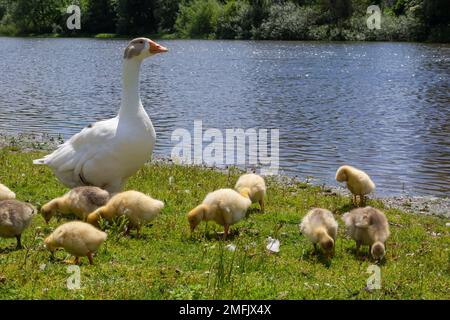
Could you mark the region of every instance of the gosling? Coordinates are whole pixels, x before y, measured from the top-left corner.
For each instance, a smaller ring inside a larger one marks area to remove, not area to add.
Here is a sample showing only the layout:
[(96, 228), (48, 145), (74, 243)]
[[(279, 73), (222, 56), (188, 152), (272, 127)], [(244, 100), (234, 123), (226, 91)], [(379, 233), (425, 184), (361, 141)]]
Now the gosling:
[(342, 218), (347, 228), (347, 232), (356, 242), (356, 250), (358, 254), (361, 245), (369, 245), (369, 251), (374, 259), (381, 260), (385, 255), (386, 248), (385, 247), (385, 243), (390, 234), (388, 221), (384, 213), (377, 209), (368, 206), (363, 208), (357, 208), (344, 214)]
[(138, 237), (142, 225), (155, 219), (161, 212), (164, 207), (164, 203), (140, 192), (134, 191), (124, 191), (126, 192), (119, 193), (115, 195), (108, 201), (106, 205), (99, 208), (95, 211), (88, 215), (87, 222), (95, 226), (99, 225), (100, 216), (101, 217), (107, 220), (112, 220), (117, 217), (126, 216), (129, 222), (126, 233), (128, 236), (131, 228), (136, 228), (137, 234)]
[(6, 200), (15, 199), (16, 197), (15, 193), (10, 190), (9, 188), (4, 185), (0, 183), (0, 201), (2, 200)]
[(16, 238), (17, 242), (16, 250), (22, 248), (21, 240), (21, 236), (23, 232), (29, 225), (37, 211), (33, 206), (27, 203), (12, 199), (13, 200), (6, 200), (0, 201), (0, 237), (9, 238)]
[(338, 225), (332, 213), (325, 209), (315, 208), (310, 210), (302, 220), (301, 224), (299, 226), (302, 233), (308, 237), (313, 244), (316, 252), (317, 250), (317, 244), (319, 244), (322, 249), (326, 254), (327, 256), (331, 256), (334, 252), (335, 242), (337, 234)]
[(44, 241), (47, 248), (53, 256), (56, 249), (62, 247), (69, 253), (75, 256), (75, 264), (79, 264), (79, 258), (86, 256), (92, 266), (93, 262), (93, 255), (107, 238), (107, 234), (104, 232), (99, 230), (87, 223), (79, 221), (73, 221), (64, 224), (55, 229), (53, 233), (48, 236)]
[(245, 174), (240, 177), (237, 182), (234, 189), (238, 192), (242, 192), (244, 189), (248, 189), (247, 192), (252, 203), (259, 202), (261, 212), (264, 212), (264, 199), (266, 192), (266, 187), (264, 179), (260, 176), (256, 174)]
[(352, 200), (353, 204), (358, 205), (357, 196), (359, 196), (359, 205), (365, 205), (365, 195), (369, 194), (375, 190), (375, 185), (369, 176), (363, 171), (347, 165), (344, 165), (339, 168), (336, 173), (336, 180), (339, 182), (346, 182), (347, 188), (351, 191), (352, 195)]
[(232, 189), (220, 189), (208, 194), (200, 205), (190, 211), (187, 216), (187, 217), (192, 233), (201, 221), (208, 221), (212, 220), (220, 225), (224, 226), (224, 238), (226, 239), (228, 235), (230, 225), (237, 223), (246, 216), (246, 213), (251, 204), (251, 202), (248, 189), (245, 189), (240, 193)]
[(100, 207), (106, 204), (110, 197), (108, 192), (97, 187), (91, 186), (84, 186), (80, 187), (76, 187), (61, 197), (54, 199), (42, 206), (41, 212), (47, 224), (48, 224), (51, 219), (57, 212), (63, 214), (75, 214), (80, 220), (86, 221), (87, 215), (91, 213)]

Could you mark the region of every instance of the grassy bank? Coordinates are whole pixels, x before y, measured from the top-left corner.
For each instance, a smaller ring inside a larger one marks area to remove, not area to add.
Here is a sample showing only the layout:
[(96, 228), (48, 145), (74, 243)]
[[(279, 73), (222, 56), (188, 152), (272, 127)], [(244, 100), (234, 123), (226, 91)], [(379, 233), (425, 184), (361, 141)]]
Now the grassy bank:
[[(137, 189), (167, 203), (162, 215), (142, 230), (143, 238), (128, 238), (113, 230), (109, 230), (109, 238), (94, 259), (95, 264), (91, 267), (83, 257), (81, 268), (81, 290), (67, 290), (66, 283), (68, 276), (65, 260), (68, 256), (62, 251), (57, 252), (57, 260), (51, 261), (42, 243), (42, 239), (61, 223), (53, 219), (48, 227), (41, 216), (35, 217), (31, 226), (23, 235), (23, 242), (28, 249), (14, 251), (15, 239), (0, 239), (0, 299), (180, 299), (331, 299), (446, 299), (450, 298), (449, 234), (445, 219), (408, 214), (395, 210), (386, 210), (392, 235), (388, 241), (386, 259), (380, 263), (382, 286), (380, 290), (366, 290), (366, 282), (370, 274), (365, 272), (373, 262), (367, 255), (367, 249), (359, 257), (354, 254), (354, 242), (345, 236), (340, 216), (350, 209), (350, 199), (322, 192), (321, 188), (287, 180), (282, 183), (277, 179), (268, 179), (267, 213), (261, 214), (256, 206), (252, 208), (247, 219), (232, 227), (232, 236), (224, 243), (217, 233), (223, 230), (213, 223), (201, 224), (194, 236), (190, 237), (185, 214), (202, 200), (208, 191), (224, 187), (232, 187), (240, 173), (237, 169), (226, 172), (197, 167), (186, 167), (163, 163), (151, 163), (140, 170), (128, 183), (127, 189)], [(4, 147), (0, 152), (0, 181), (16, 192), (18, 199), (30, 202), (38, 206), (67, 191), (45, 167), (31, 165), (31, 161), (43, 153), (12, 151)], [(315, 206), (331, 209), (339, 221), (340, 227), (335, 256), (330, 262), (312, 253), (312, 246), (298, 231), (298, 223), (308, 210)], [(281, 245), (279, 254), (269, 254), (265, 248), (269, 236), (280, 239)], [(238, 247), (233, 253), (224, 247), (231, 243)], [(382, 203), (371, 201), (371, 205), (382, 208)]]

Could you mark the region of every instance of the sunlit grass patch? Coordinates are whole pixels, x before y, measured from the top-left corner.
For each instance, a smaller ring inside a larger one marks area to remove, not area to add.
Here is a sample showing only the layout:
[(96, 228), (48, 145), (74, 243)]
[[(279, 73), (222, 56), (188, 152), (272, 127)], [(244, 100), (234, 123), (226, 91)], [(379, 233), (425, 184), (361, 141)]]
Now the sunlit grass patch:
[[(381, 269), (381, 290), (367, 289), (368, 267), (376, 262), (369, 257), (366, 247), (357, 257), (354, 252), (355, 244), (345, 234), (340, 216), (351, 208), (350, 199), (324, 192), (322, 188), (288, 179), (267, 178), (268, 191), (265, 214), (260, 213), (257, 204), (253, 205), (247, 219), (232, 226), (230, 238), (223, 242), (220, 233), (224, 229), (212, 222), (201, 224), (191, 236), (185, 214), (201, 202), (207, 193), (219, 188), (233, 187), (241, 172), (233, 167), (226, 171), (156, 162), (147, 165), (131, 178), (126, 188), (141, 191), (165, 202), (165, 207), (159, 217), (141, 230), (142, 238), (124, 236), (119, 223), (107, 228), (108, 239), (94, 258), (95, 265), (90, 266), (86, 258), (81, 259), (81, 289), (69, 290), (66, 286), (69, 275), (65, 261), (70, 256), (60, 249), (53, 261), (41, 241), (64, 220), (53, 219), (48, 227), (41, 216), (35, 217), (31, 226), (23, 235), (23, 243), (28, 249), (14, 251), (15, 239), (0, 239), (0, 298), (11, 299), (274, 299), (448, 299), (450, 295), (449, 249), (450, 239), (446, 219), (408, 214), (395, 210), (386, 210), (392, 234), (387, 243), (386, 259), (378, 264)], [(67, 191), (46, 167), (32, 165), (32, 159), (40, 157), (43, 153), (23, 153), (3, 148), (0, 152), (0, 181), (16, 192), (18, 199), (31, 202), (38, 207)], [(333, 211), (340, 227), (334, 259), (327, 260), (313, 251), (312, 244), (299, 233), (298, 223), (311, 207), (322, 207)], [(266, 249), (268, 236), (280, 240), (281, 245), (279, 254), (269, 253)], [(383, 209), (381, 202), (370, 200), (370, 205)], [(236, 246), (234, 251), (227, 248), (230, 243)]]

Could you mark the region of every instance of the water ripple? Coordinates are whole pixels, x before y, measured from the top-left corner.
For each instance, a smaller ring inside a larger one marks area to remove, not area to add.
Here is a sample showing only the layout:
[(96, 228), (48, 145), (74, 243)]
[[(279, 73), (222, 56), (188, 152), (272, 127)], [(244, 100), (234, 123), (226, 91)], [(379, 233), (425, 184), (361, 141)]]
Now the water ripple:
[[(143, 103), (159, 133), (155, 153), (169, 155), (173, 146), (169, 138), (175, 128), (185, 128), (192, 132), (194, 120), (203, 120), (203, 128), (280, 128), (280, 164), (283, 172), (302, 177), (313, 176), (318, 183), (334, 184), (334, 173), (338, 165), (349, 163), (367, 170), (374, 177), (378, 194), (429, 194), (450, 196), (450, 45), (438, 45), (398, 43), (352, 43), (225, 41), (163, 41), (170, 49), (169, 53), (144, 62), (141, 76), (141, 94)], [(0, 130), (8, 132), (45, 132), (69, 137), (91, 122), (114, 116), (120, 103), (121, 87), (120, 83), (122, 49), (127, 42), (121, 40), (0, 38)]]

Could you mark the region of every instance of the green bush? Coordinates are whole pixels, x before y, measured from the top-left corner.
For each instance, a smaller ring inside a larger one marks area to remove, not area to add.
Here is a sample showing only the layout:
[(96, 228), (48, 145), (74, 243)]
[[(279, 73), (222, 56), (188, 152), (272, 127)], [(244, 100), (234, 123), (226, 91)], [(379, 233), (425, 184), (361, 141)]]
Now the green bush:
[(309, 28), (307, 36), (309, 40), (326, 40), (329, 38), (330, 26), (328, 25), (314, 25)]
[(249, 18), (250, 12), (250, 6), (247, 2), (240, 0), (230, 0), (225, 4), (221, 14), (218, 19), (217, 27), (216, 32), (217, 37), (223, 39), (249, 39), (251, 36), (252, 22)]
[(221, 14), (222, 8), (221, 4), (216, 0), (195, 0), (189, 3), (181, 3), (179, 14), (176, 20), (175, 27), (179, 35), (186, 38), (214, 38), (217, 25), (218, 19)]
[(17, 35), (19, 33), (15, 25), (11, 24), (0, 24), (0, 35), (13, 36)]
[(258, 38), (265, 39), (297, 40), (301, 40), (308, 39), (308, 32), (309, 26), (314, 25), (317, 21), (319, 15), (314, 8), (307, 6), (300, 7), (290, 2), (285, 2), (287, 3), (273, 5), (270, 9), (270, 12), (268, 17), (261, 25), (258, 31)]
[(389, 14), (383, 14), (381, 21), (381, 30), (373, 30), (376, 36), (376, 40), (399, 41), (416, 41), (425, 39), (424, 26), (422, 22), (409, 11), (406, 15), (396, 16)]

